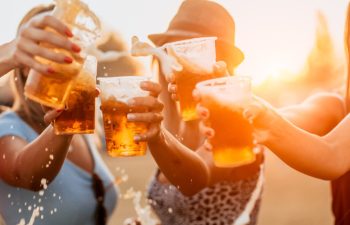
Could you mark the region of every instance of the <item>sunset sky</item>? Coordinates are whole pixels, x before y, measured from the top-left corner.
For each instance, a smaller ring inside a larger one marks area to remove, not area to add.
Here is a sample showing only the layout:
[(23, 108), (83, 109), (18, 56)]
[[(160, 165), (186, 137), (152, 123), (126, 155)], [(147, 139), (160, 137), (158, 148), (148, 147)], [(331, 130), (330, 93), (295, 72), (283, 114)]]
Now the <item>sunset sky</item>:
[[(305, 61), (308, 53), (311, 49), (314, 40), (316, 20), (316, 10), (321, 10), (327, 18), (332, 37), (340, 60), (343, 60), (343, 38), (345, 14), (348, 1), (344, 0), (219, 0), (232, 14), (236, 22), (236, 45), (242, 49), (246, 57), (245, 61), (240, 67), (238, 72), (252, 76), (257, 80), (261, 80), (270, 75), (279, 76), (284, 74), (280, 71), (298, 71)], [(180, 0), (126, 0), (122, 1), (92, 0), (85, 0), (90, 6), (101, 18), (108, 25), (123, 34), (127, 42), (132, 35), (137, 35), (145, 40), (147, 34), (161, 32), (166, 29), (168, 23), (175, 13), (181, 2)], [(0, 27), (2, 31), (0, 37), (0, 42), (9, 41), (15, 34), (16, 27), (20, 19), (28, 9), (40, 3), (50, 3), (46, 0), (16, 0), (6, 1), (2, 0), (3, 4), (0, 8)]]

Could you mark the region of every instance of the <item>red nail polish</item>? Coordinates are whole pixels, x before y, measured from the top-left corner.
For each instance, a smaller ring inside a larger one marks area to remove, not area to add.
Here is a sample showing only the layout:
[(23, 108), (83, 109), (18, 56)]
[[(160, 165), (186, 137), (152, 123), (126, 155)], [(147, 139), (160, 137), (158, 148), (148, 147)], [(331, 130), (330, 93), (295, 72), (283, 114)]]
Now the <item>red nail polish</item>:
[(73, 33), (68, 29), (66, 29), (65, 34), (69, 37), (73, 37)]
[(65, 62), (69, 64), (73, 62), (73, 59), (69, 57), (66, 56), (64, 59)]
[(53, 74), (57, 72), (54, 70), (54, 69), (50, 67), (50, 68), (47, 69), (47, 72)]
[(59, 113), (63, 112), (63, 110), (57, 110), (57, 113)]
[(79, 53), (81, 50), (81, 49), (78, 45), (74, 44), (72, 44), (72, 50), (75, 52)]

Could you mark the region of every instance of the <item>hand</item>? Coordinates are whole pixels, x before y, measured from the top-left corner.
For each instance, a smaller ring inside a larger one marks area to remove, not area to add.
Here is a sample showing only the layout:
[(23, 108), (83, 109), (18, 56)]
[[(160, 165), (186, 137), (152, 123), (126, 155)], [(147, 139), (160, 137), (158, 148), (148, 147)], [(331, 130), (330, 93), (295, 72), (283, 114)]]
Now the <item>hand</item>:
[[(223, 61), (219, 61), (214, 64), (213, 73), (214, 71), (214, 77), (221, 77), (226, 75), (227, 73), (227, 67), (225, 62)], [(168, 91), (171, 95), (171, 98), (175, 101), (179, 100), (178, 99), (177, 92), (177, 85), (175, 81), (173, 79), (168, 85)]]
[(61, 115), (61, 113), (65, 110), (63, 109), (54, 109), (44, 106), (42, 106), (42, 108), (45, 113), (44, 118), (44, 122), (48, 125), (52, 123), (57, 117)]
[(146, 97), (138, 97), (134, 98), (129, 101), (129, 106), (132, 108), (147, 108), (147, 112), (139, 113), (129, 113), (127, 116), (129, 122), (143, 122), (148, 124), (149, 128), (146, 133), (135, 136), (134, 139), (136, 142), (145, 141), (149, 141), (156, 137), (159, 133), (160, 129), (160, 124), (163, 119), (161, 112), (163, 108), (163, 104), (158, 101), (158, 96), (161, 91), (161, 86), (157, 83), (149, 81), (141, 83), (141, 88), (146, 91), (150, 91), (150, 95)]
[[(73, 63), (73, 58), (54, 51), (39, 44), (44, 43), (48, 44), (54, 48), (60, 48), (68, 51), (77, 53), (81, 50), (79, 46), (71, 42), (68, 38), (73, 37), (73, 35), (69, 28), (56, 18), (47, 14), (43, 14), (34, 17), (28, 22), (22, 26), (16, 39), (11, 42), (11, 49), (10, 53), (11, 57), (11, 63), (13, 64), (13, 68), (22, 67), (28, 67), (42, 74), (48, 74), (55, 73), (54, 69), (42, 64), (35, 60), (35, 55), (52, 61), (57, 63), (68, 64)], [(45, 28), (49, 28), (55, 32), (50, 31)]]

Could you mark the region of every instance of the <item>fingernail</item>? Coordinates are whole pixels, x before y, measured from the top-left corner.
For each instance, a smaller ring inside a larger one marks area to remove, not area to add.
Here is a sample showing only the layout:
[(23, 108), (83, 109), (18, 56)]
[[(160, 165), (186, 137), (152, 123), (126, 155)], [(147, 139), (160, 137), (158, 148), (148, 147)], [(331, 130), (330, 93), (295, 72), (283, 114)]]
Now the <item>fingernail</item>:
[(141, 141), (141, 137), (137, 135), (135, 136), (134, 137), (134, 141), (137, 142)]
[(64, 59), (65, 62), (69, 64), (73, 62), (73, 59), (70, 57), (66, 56)]
[(73, 34), (70, 29), (66, 29), (65, 32), (65, 34), (69, 37), (73, 37)]
[(49, 67), (47, 70), (47, 72), (52, 74), (56, 73), (56, 72), (53, 68)]
[(59, 113), (63, 112), (62, 108), (61, 110), (56, 110), (57, 113)]
[(205, 118), (208, 116), (208, 112), (204, 110), (201, 112), (201, 116)]
[(136, 116), (133, 114), (127, 114), (127, 119), (130, 121), (132, 121), (136, 119)]
[(72, 50), (75, 52), (79, 53), (81, 50), (81, 49), (78, 45), (74, 44), (72, 44)]
[(214, 135), (214, 131), (213, 130), (209, 130), (205, 132), (205, 135), (208, 137), (213, 137)]
[(135, 100), (133, 99), (131, 99), (127, 101), (128, 105), (131, 106), (135, 104)]
[(248, 110), (246, 110), (246, 112), (245, 110), (243, 114), (246, 119), (251, 120), (253, 116), (253, 114)]
[(143, 81), (140, 85), (141, 88), (147, 88), (148, 87), (148, 83), (144, 82)]

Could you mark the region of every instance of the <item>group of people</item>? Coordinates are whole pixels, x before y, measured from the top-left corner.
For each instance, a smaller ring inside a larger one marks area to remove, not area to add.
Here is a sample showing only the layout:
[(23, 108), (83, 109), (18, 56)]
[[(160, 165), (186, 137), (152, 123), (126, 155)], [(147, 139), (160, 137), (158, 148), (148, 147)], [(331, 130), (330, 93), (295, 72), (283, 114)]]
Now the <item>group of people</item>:
[[(106, 224), (117, 203), (118, 193), (114, 180), (100, 156), (93, 138), (88, 135), (56, 135), (50, 123), (64, 110), (51, 109), (40, 105), (24, 97), (24, 86), (30, 70), (35, 70), (42, 74), (54, 74), (53, 69), (36, 61), (34, 56), (39, 56), (58, 63), (72, 63), (73, 59), (45, 48), (39, 43), (44, 43), (73, 52), (78, 52), (82, 49), (70, 39), (73, 35), (69, 28), (50, 14), (55, 5), (35, 7), (24, 17), (19, 26), (17, 36), (10, 42), (0, 46), (0, 75), (11, 72), (15, 100), (12, 108), (1, 112), (0, 120), (0, 213), (6, 224), (18, 224), (20, 218), (30, 219), (34, 209), (39, 206), (40, 216), (34, 224)], [(205, 126), (205, 122), (210, 116), (210, 112), (202, 106), (198, 107), (199, 120), (186, 122), (182, 121), (176, 108), (177, 90), (176, 83), (168, 83), (158, 61), (153, 60), (155, 72), (158, 76), (158, 82), (143, 82), (142, 89), (151, 92), (149, 96), (135, 99), (130, 105), (148, 108), (146, 113), (128, 114), (129, 121), (149, 123), (149, 131), (136, 137), (137, 141), (147, 141), (149, 149), (159, 168), (148, 189), (148, 197), (154, 210), (162, 225), (236, 224), (243, 217), (250, 219), (241, 224), (257, 224), (261, 193), (261, 179), (264, 160), (264, 147), (257, 153), (256, 160), (252, 164), (231, 168), (219, 168), (214, 165), (210, 147), (205, 140), (215, 136), (215, 131)], [(350, 146), (350, 140), (347, 136), (350, 129), (350, 119), (347, 115), (344, 98), (331, 93), (325, 93), (312, 96), (299, 105), (276, 109), (258, 96), (244, 110), (243, 116), (252, 123), (254, 130), (254, 137), (259, 144), (268, 148), (289, 165), (303, 173), (322, 179), (332, 180), (333, 208), (336, 224), (350, 224), (350, 156), (347, 150)], [(213, 69), (214, 73), (223, 74), (228, 73), (233, 76), (235, 68), (243, 61), (244, 55), (235, 45), (235, 22), (226, 9), (214, 2), (206, 0), (185, 0), (170, 23), (167, 32), (149, 35), (150, 40), (157, 46), (176, 41), (199, 37), (215, 36), (217, 61)], [(56, 32), (50, 32), (47, 26)]]

